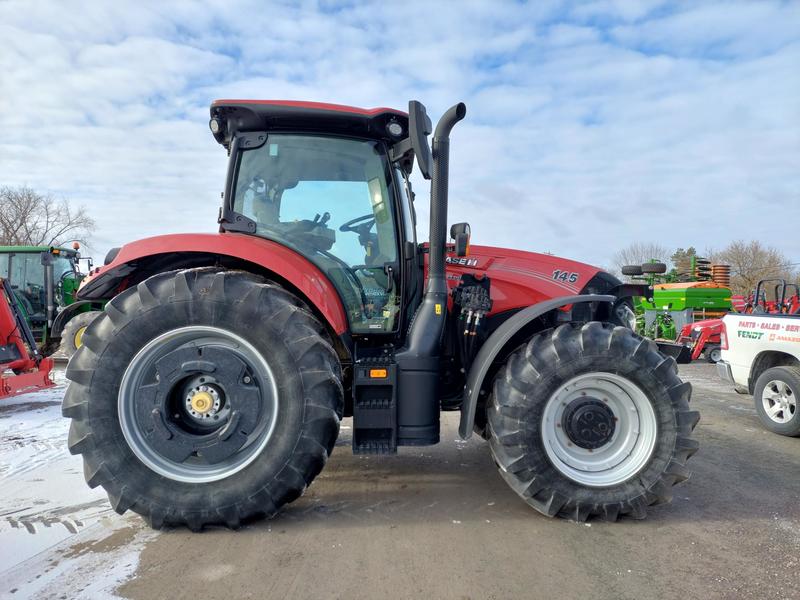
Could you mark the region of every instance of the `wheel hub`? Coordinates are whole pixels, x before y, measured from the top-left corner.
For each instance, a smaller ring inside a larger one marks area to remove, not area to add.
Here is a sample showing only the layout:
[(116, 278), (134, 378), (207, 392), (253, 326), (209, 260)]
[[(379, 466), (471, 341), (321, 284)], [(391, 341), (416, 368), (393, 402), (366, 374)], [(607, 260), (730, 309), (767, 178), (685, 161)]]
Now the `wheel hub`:
[(193, 410), (204, 415), (212, 409), (214, 401), (212, 395), (207, 392), (197, 392), (190, 397), (190, 404)]
[(582, 448), (593, 450), (602, 447), (610, 441), (615, 431), (615, 417), (613, 412), (606, 403), (591, 397), (582, 397), (571, 402), (565, 410), (562, 419), (562, 426), (568, 437), (573, 443)]
[(576, 376), (558, 386), (547, 401), (543, 410), (541, 436), (545, 450), (553, 466), (572, 481), (591, 487), (608, 487), (625, 481), (642, 469), (649, 460), (656, 442), (658, 427), (652, 404), (644, 392), (631, 379), (609, 372), (588, 372)]
[(258, 351), (240, 337), (225, 330), (203, 326), (191, 326), (166, 332), (143, 347), (132, 359), (121, 380), (118, 407), (121, 429), (130, 448), (143, 463), (156, 472), (173, 480), (196, 483), (222, 479), (242, 469), (256, 457), (270, 439), (275, 423), (278, 393), (272, 372)]
[(215, 386), (211, 385), (199, 384), (191, 387), (185, 397), (185, 406), (188, 413), (194, 419), (203, 421), (219, 417), (223, 402), (223, 394)]
[(792, 419), (796, 410), (796, 401), (791, 389), (785, 382), (779, 380), (770, 381), (765, 387), (762, 396), (762, 401), (763, 407), (768, 417), (777, 423), (786, 423)]

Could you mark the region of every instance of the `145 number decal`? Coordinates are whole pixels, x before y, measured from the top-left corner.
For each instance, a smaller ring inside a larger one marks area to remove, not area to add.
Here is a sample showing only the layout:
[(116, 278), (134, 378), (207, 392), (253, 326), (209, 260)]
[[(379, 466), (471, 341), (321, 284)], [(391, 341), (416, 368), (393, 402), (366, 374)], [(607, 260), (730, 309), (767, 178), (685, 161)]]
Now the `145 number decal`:
[(559, 270), (554, 270), (553, 272), (552, 279), (558, 281), (573, 283), (577, 282), (579, 275), (577, 272), (570, 272)]

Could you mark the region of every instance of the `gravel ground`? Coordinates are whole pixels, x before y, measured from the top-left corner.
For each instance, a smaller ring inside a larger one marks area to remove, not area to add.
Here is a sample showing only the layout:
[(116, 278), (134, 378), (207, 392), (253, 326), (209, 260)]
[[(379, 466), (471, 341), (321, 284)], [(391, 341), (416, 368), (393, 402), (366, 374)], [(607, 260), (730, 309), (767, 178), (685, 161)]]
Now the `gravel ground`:
[(736, 395), (719, 381), (712, 366), (701, 362), (681, 368), (681, 375), (694, 384), (693, 404), (703, 415), (696, 431), (702, 450), (690, 461), (695, 475), (677, 489), (672, 505), (653, 508), (647, 520), (583, 524), (541, 517), (515, 496), (498, 476), (483, 441), (457, 439), (457, 413), (445, 414), (441, 444), (432, 448), (404, 449), (395, 457), (355, 457), (350, 451), (350, 420), (346, 420), (330, 464), (304, 496), (271, 521), (253, 524), (237, 532), (216, 529), (195, 535), (183, 529), (153, 533), (134, 515), (119, 516), (112, 512), (101, 490), (90, 490), (83, 484), (80, 460), (66, 453), (67, 421), (60, 418), (59, 405), (63, 387), (2, 403), (0, 415), (0, 597), (17, 598), (306, 598), (525, 598), (548, 597), (616, 598), (800, 598), (800, 440), (773, 435), (761, 428), (749, 396)]

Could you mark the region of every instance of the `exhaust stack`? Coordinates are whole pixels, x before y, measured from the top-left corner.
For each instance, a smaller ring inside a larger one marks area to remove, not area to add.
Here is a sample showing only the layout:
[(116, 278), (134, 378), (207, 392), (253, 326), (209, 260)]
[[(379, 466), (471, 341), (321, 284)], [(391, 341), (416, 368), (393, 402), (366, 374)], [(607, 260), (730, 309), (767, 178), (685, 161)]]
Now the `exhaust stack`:
[(449, 159), (450, 134), (456, 123), (463, 119), (466, 113), (466, 107), (464, 103), (459, 103), (448, 110), (441, 118), (436, 127), (432, 143), (433, 169), (431, 188), (430, 231), (430, 257), (427, 287), (429, 294), (431, 290), (447, 292), (444, 261), (448, 211)]
[(432, 155), (433, 161), (430, 204), (429, 265), (424, 298), (414, 318), (406, 345), (406, 352), (420, 359), (439, 356), (440, 342), (444, 327), (448, 289), (445, 277), (445, 247), (447, 231), (448, 203), (449, 156), (450, 134), (456, 123), (463, 119), (466, 113), (465, 103), (459, 103), (448, 110), (441, 118), (437, 124), (432, 142)]
[(400, 372), (398, 412), (398, 441), (400, 445), (425, 445), (437, 443), (439, 439), (439, 403), (438, 399), (439, 359), (447, 311), (448, 290), (445, 275), (445, 247), (447, 231), (449, 160), (449, 137), (453, 127), (466, 115), (465, 103), (459, 103), (448, 110), (437, 123), (432, 142), (432, 173), (430, 207), (430, 233), (429, 266), (424, 297), (413, 319), (405, 347), (395, 355)]

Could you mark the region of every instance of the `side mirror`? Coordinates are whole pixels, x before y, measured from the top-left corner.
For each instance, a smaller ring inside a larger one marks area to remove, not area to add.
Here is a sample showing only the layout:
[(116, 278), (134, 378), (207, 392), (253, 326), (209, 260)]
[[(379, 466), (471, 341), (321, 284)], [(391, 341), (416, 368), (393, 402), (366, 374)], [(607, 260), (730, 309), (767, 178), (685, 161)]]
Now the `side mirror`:
[(458, 257), (463, 257), (468, 255), (471, 235), (471, 229), (469, 223), (458, 223), (451, 226), (450, 231), (450, 236), (455, 242), (455, 252)]
[(424, 105), (417, 101), (411, 100), (409, 104), (408, 136), (392, 146), (390, 156), (392, 162), (398, 162), (406, 173), (410, 174), (413, 166), (413, 161), (416, 157), (419, 170), (426, 180), (431, 179), (432, 163), (432, 155), (427, 137), (432, 131), (432, 123), (426, 112)]
[(431, 170), (432, 156), (430, 147), (428, 143), (427, 137), (432, 131), (432, 124), (430, 118), (427, 116), (425, 107), (419, 101), (409, 101), (409, 135), (414, 153), (420, 171), (425, 179), (430, 179), (431, 175)]

